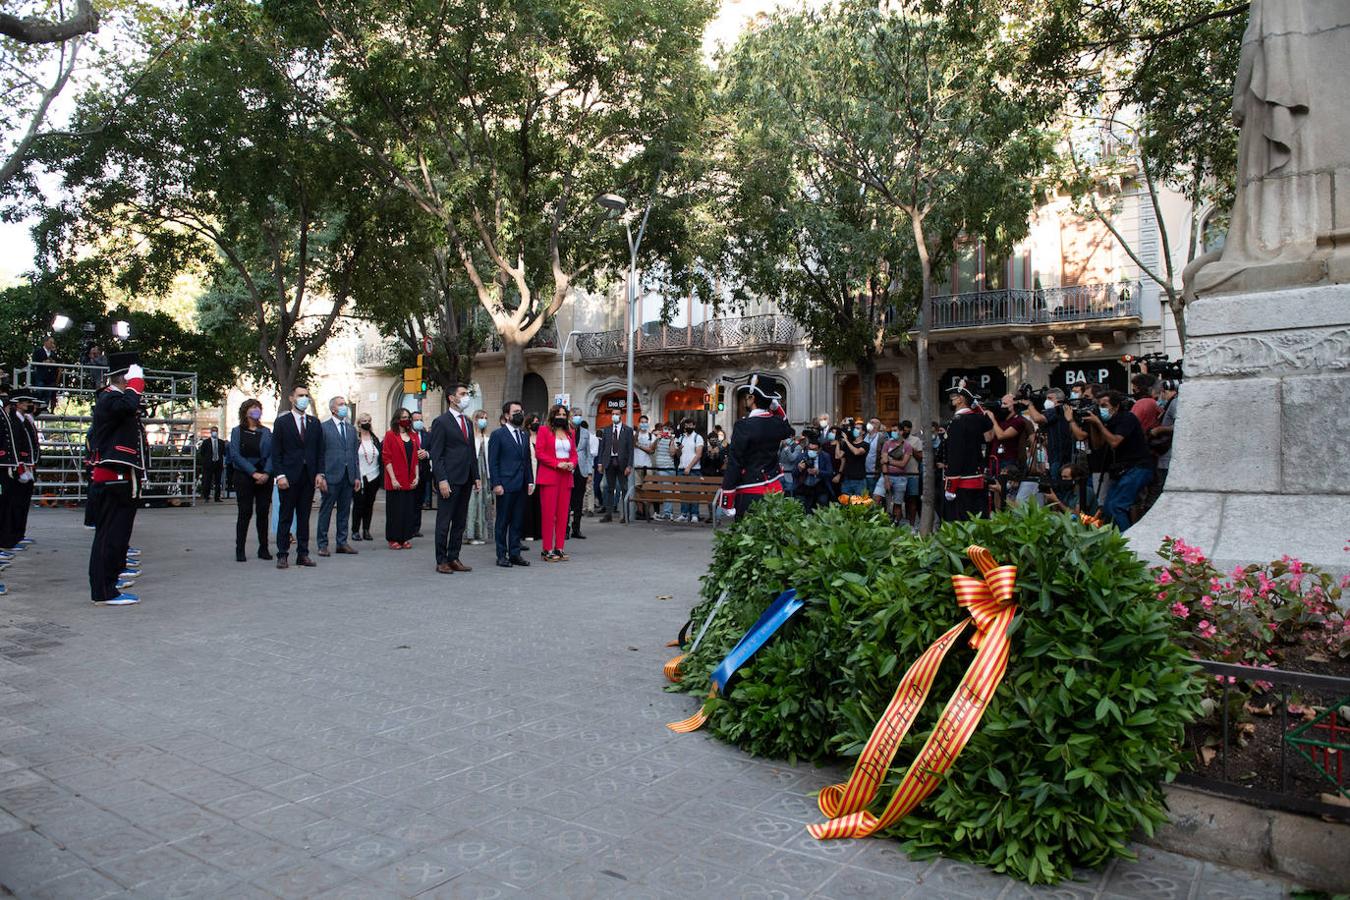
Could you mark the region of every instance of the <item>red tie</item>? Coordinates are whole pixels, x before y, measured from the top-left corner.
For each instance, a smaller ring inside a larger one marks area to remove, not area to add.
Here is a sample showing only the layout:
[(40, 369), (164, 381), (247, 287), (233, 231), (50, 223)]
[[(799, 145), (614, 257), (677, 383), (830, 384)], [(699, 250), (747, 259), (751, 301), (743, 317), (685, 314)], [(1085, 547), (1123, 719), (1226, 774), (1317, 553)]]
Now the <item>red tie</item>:
[(469, 441), (469, 434), (465, 420), (463, 416), (457, 416), (464, 438), (467, 444)]

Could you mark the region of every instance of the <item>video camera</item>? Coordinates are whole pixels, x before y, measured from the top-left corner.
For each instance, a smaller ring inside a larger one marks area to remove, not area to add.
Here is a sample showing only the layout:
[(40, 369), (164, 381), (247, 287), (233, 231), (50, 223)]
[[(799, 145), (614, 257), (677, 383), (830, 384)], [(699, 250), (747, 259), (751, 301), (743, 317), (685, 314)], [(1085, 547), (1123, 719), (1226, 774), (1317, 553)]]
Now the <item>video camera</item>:
[(1129, 366), (1131, 375), (1147, 370), (1147, 374), (1152, 375), (1161, 380), (1177, 382), (1184, 378), (1183, 365), (1183, 359), (1172, 361), (1166, 353), (1155, 352), (1138, 356), (1126, 355), (1122, 356), (1121, 361)]
[(1045, 386), (1038, 388), (1033, 388), (1029, 382), (1022, 382), (1014, 393), (1014, 408), (1019, 413), (1024, 412), (1030, 405), (1038, 409), (1043, 407), (1048, 395), (1049, 388)]

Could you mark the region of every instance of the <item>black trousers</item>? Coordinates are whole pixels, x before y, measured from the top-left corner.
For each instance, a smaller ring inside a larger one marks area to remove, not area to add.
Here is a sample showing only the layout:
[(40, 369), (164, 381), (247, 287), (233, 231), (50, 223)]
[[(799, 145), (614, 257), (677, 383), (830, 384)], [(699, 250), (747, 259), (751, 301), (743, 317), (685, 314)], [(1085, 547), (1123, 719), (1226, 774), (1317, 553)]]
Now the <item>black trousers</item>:
[(5, 505), (4, 521), (0, 523), (0, 549), (13, 549), (25, 535), (35, 485), (34, 481), (23, 482), (11, 474), (5, 478), (4, 487), (10, 498)]
[(946, 521), (961, 521), (969, 517), (987, 517), (989, 509), (989, 493), (987, 489), (979, 488), (961, 488), (954, 491), (955, 499), (951, 500), (944, 500), (942, 519)]
[(201, 495), (203, 499), (210, 499), (212, 494), (216, 503), (221, 500), (223, 464), (221, 461), (214, 461), (208, 460), (203, 463), (201, 487)]
[(238, 510), (236, 526), (236, 553), (244, 553), (251, 518), (255, 518), (259, 550), (265, 550), (268, 546), (268, 534), (272, 487), (271, 479), (258, 485), (249, 473), (238, 472), (235, 476), (234, 485)]
[(398, 543), (409, 541), (413, 538), (421, 517), (421, 502), (422, 492), (420, 486), (410, 490), (386, 490), (386, 518), (385, 535), (386, 541)]
[(85, 505), (84, 520), (85, 527), (96, 527), (97, 503), (97, 498), (102, 489), (102, 483), (89, 480)]
[(292, 517), (295, 518), (295, 538), (297, 558), (309, 556), (310, 520), (315, 490), (314, 475), (303, 469), (297, 482), (291, 482), (285, 490), (279, 489), (279, 517), (277, 529), (277, 548), (280, 556), (286, 556), (290, 550)]
[(571, 531), (573, 535), (580, 534), (583, 506), (588, 484), (588, 476), (579, 469), (574, 472), (573, 488), (570, 499)]
[(494, 531), (497, 560), (507, 560), (521, 557), (526, 494), (524, 490), (507, 492), (495, 498), (496, 509)]
[(453, 562), (459, 559), (467, 520), (468, 505), (471, 495), (472, 482), (452, 486), (450, 498), (440, 498), (436, 508), (435, 549), (437, 564)]
[(354, 496), (352, 506), (352, 534), (369, 534), (373, 516), (373, 511), (378, 492), (382, 485), (382, 479), (379, 475), (372, 479), (362, 479), (362, 489)]
[(116, 587), (118, 576), (124, 570), (138, 503), (134, 496), (132, 483), (128, 481), (105, 482), (97, 494), (95, 514), (95, 532), (90, 554), (89, 573), (92, 601), (101, 602), (111, 599), (120, 593)]

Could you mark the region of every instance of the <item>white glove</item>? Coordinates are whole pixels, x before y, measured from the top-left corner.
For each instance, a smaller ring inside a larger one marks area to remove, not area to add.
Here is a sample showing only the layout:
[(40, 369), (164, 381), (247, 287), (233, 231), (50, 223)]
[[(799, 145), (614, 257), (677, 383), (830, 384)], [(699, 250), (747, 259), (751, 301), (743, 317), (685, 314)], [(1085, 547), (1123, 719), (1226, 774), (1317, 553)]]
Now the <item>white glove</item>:
[(138, 364), (132, 364), (128, 369), (126, 375), (127, 380), (129, 381), (133, 379), (144, 379), (144, 369)]

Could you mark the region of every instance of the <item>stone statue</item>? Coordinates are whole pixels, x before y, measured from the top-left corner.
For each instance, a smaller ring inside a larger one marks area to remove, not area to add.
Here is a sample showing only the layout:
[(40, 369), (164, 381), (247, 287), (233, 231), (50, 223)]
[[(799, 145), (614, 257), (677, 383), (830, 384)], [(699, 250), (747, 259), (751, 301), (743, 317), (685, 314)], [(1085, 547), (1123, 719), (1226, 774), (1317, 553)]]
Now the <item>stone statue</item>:
[(1350, 2), (1346, 0), (1252, 0), (1233, 95), (1233, 117), (1240, 128), (1237, 193), (1227, 239), (1219, 259), (1187, 273), (1198, 296), (1350, 281), (1350, 102)]

